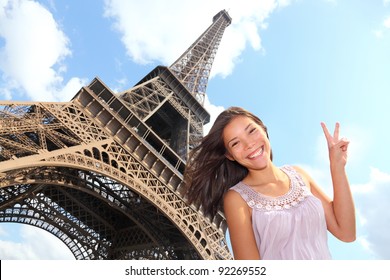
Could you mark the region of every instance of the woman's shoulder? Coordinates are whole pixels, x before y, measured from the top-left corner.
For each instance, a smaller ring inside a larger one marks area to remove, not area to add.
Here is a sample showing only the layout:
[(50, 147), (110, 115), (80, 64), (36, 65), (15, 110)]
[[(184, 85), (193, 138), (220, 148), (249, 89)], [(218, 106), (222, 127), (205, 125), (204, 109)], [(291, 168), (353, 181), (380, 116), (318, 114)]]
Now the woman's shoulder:
[(280, 169), (291, 173), (297, 173), (301, 175), (306, 175), (307, 173), (302, 167), (295, 165), (284, 165), (280, 167)]
[(294, 172), (296, 172), (300, 175), (305, 179), (309, 180), (310, 178), (310, 176), (308, 172), (303, 168), (299, 166), (295, 165), (291, 165), (290, 167), (296, 171)]
[(224, 205), (237, 205), (246, 204), (246, 201), (243, 199), (242, 194), (239, 190), (239, 189), (236, 184), (236, 186), (232, 187), (225, 193), (224, 198)]
[(236, 187), (232, 187), (225, 193), (224, 198), (225, 202), (227, 200), (231, 201), (231, 200), (235, 201), (233, 200), (241, 199), (242, 201), (242, 198)]
[(223, 201), (225, 215), (229, 213), (233, 213), (231, 211), (235, 212), (239, 209), (249, 209), (247, 203), (243, 198), (241, 194), (236, 191), (232, 189), (230, 189), (225, 193)]
[(310, 191), (313, 180), (307, 171), (303, 168), (299, 166), (295, 165), (291, 165), (290, 168), (294, 170), (304, 182), (305, 184), (309, 189)]

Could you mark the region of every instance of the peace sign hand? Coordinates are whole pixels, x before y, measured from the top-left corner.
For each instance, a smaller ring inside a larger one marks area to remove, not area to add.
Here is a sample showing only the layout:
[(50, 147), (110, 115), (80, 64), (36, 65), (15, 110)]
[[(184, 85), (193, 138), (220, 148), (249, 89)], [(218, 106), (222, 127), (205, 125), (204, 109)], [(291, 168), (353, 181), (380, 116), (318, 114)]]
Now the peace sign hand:
[(333, 136), (330, 134), (325, 124), (322, 121), (321, 125), (325, 135), (327, 141), (329, 152), (329, 157), (331, 165), (344, 167), (346, 165), (347, 159), (347, 151), (349, 143), (349, 141), (345, 138), (343, 138), (339, 139), (339, 129), (340, 125), (337, 121), (334, 132)]

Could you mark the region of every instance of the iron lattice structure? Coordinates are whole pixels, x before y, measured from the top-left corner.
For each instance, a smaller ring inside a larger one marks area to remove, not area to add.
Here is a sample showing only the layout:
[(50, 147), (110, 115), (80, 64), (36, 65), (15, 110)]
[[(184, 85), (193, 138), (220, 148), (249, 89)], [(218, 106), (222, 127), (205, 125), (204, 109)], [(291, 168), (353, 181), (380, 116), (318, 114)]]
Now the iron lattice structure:
[(12, 222), (32, 225), (48, 231), (64, 242), (77, 259), (231, 259), (224, 235), (226, 228), (224, 216), (220, 213), (213, 217), (206, 217), (192, 205), (187, 204), (180, 191), (187, 154), (203, 134), (203, 126), (211, 118), (202, 105), (211, 67), (225, 29), (232, 21), (225, 10), (214, 16), (212, 24), (180, 58), (169, 67), (158, 66), (132, 88), (116, 95), (97, 77), (87, 86), (80, 89), (70, 102), (24, 102), (0, 101), (0, 222)]

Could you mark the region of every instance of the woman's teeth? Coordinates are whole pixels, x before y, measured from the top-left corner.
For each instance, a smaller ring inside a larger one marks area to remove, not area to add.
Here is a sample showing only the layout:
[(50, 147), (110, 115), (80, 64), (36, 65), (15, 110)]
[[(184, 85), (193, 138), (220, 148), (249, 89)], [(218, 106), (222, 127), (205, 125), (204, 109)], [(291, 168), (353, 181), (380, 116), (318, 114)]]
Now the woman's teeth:
[(248, 158), (252, 159), (256, 157), (261, 155), (263, 152), (263, 146), (262, 148), (253, 154), (252, 153), (249, 157), (248, 155)]

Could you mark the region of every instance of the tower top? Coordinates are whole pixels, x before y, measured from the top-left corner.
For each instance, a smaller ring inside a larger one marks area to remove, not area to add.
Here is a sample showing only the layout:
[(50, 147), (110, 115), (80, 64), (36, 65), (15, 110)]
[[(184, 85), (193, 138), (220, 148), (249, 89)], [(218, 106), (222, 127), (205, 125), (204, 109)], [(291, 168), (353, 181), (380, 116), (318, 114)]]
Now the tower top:
[(221, 16), (225, 18), (228, 24), (227, 26), (231, 24), (232, 19), (229, 15), (226, 10), (222, 10), (216, 14), (213, 18), (213, 22), (214, 22), (220, 18)]
[(208, 81), (212, 65), (226, 27), (230, 25), (232, 20), (226, 10), (222, 10), (213, 17), (213, 22), (199, 38), (174, 62), (169, 68), (198, 101), (203, 105)]

